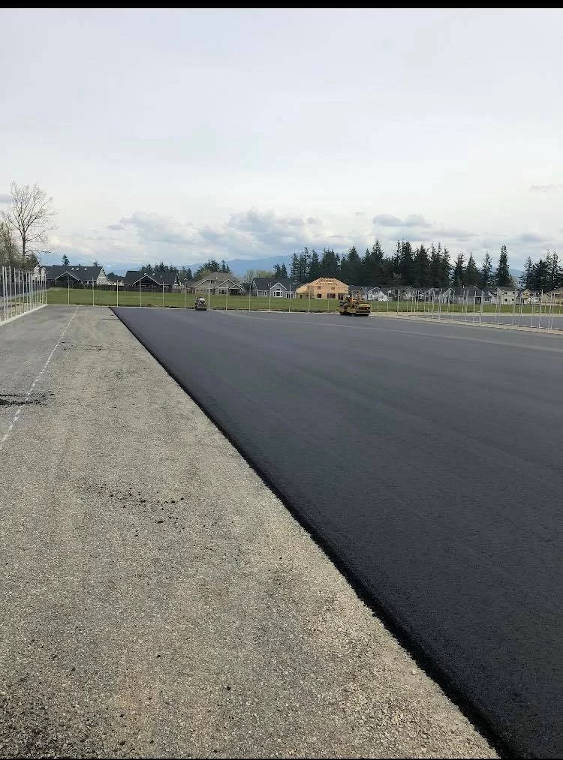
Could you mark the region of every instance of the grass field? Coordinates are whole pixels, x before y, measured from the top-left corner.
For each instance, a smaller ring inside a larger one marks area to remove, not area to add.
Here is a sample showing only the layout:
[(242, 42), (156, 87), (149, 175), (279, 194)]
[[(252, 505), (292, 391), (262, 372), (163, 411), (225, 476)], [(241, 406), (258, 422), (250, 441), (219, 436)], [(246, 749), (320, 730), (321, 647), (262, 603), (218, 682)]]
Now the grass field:
[[(82, 289), (50, 288), (47, 292), (47, 304), (73, 304), (115, 306), (145, 306), (185, 308), (192, 308), (196, 297), (194, 294), (179, 292), (143, 291), (120, 291), (118, 304), (115, 290), (99, 289)], [(258, 297), (213, 295), (207, 300), (211, 309), (291, 311), (308, 312), (334, 312), (338, 310), (338, 299), (290, 299)], [(437, 315), (439, 308), (442, 313), (479, 313), (481, 308), (479, 304), (438, 304), (408, 301), (371, 302), (371, 312), (433, 313)], [(494, 314), (498, 312), (522, 314), (540, 314), (540, 305), (517, 305), (515, 309), (512, 304), (497, 306), (493, 304), (484, 304), (483, 313)], [(560, 314), (563, 310), (563, 305), (554, 305), (552, 310), (548, 304), (541, 304), (541, 313)]]

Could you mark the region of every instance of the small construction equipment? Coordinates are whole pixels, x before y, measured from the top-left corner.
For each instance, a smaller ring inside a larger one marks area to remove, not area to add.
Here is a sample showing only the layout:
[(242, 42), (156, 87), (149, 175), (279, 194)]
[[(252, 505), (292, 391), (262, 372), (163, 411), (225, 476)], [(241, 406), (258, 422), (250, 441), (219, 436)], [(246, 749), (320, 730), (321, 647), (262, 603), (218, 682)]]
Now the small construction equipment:
[(339, 313), (342, 315), (369, 316), (371, 309), (369, 302), (352, 296), (353, 295), (349, 295), (339, 302)]
[(194, 309), (197, 310), (207, 310), (207, 303), (205, 298), (203, 297), (198, 297), (195, 302)]

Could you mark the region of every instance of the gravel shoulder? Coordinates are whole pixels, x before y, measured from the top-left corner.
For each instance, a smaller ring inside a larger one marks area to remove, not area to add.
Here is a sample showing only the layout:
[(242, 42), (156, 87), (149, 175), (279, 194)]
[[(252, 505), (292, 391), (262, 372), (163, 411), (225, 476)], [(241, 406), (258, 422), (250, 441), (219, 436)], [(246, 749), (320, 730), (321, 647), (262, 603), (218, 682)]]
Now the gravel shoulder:
[(26, 405), (3, 448), (0, 493), (0, 590), (3, 600), (0, 636), (0, 756), (188, 757), (496, 757), (495, 751), (358, 598), (345, 579), (221, 433), (108, 309), (49, 307), (0, 329), (0, 392), (26, 393), (74, 311), (74, 318), (36, 388), (41, 402)]

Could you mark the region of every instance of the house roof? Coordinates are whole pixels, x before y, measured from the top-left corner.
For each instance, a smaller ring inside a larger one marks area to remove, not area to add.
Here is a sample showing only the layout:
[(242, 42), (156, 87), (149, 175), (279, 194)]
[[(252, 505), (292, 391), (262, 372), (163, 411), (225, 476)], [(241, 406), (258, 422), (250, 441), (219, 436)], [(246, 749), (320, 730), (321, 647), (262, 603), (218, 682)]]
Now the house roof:
[(104, 267), (98, 266), (89, 266), (77, 265), (73, 266), (55, 265), (45, 267), (47, 277), (45, 278), (54, 280), (67, 274), (72, 278), (82, 282), (96, 280)]
[(125, 285), (133, 285), (145, 278), (152, 280), (156, 285), (172, 285), (178, 281), (178, 276), (177, 272), (154, 273), (148, 273), (141, 270), (128, 270), (123, 279)]
[(321, 277), (310, 282), (302, 284), (296, 290), (296, 292), (300, 292), (307, 293), (308, 289), (312, 286), (330, 286), (341, 287), (347, 290), (349, 286), (345, 283), (337, 278)]
[(288, 291), (293, 291), (298, 284), (294, 282), (289, 278), (279, 277), (257, 277), (253, 278), (252, 282), (257, 290), (268, 290), (277, 284), (280, 285)]
[(110, 282), (123, 281), (124, 278), (123, 275), (118, 275), (112, 272), (106, 275), (106, 276)]
[(197, 287), (207, 283), (211, 286), (215, 287), (219, 287), (223, 284), (228, 282), (235, 286), (240, 287), (240, 282), (237, 277), (227, 273), (214, 272), (201, 279), (194, 282), (192, 287)]

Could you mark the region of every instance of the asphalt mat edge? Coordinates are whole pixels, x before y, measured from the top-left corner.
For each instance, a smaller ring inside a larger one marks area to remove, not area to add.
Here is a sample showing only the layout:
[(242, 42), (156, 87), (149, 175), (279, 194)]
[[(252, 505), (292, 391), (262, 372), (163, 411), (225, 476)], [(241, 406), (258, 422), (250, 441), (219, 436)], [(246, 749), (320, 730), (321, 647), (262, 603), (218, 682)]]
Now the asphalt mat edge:
[(242, 447), (236, 437), (229, 432), (203, 402), (187, 388), (180, 377), (164, 363), (143, 338), (118, 312), (123, 307), (108, 307), (148, 352), (212, 422), (264, 483), (271, 490), (350, 584), (358, 597), (384, 625), (387, 629), (430, 679), (436, 682), (450, 701), (457, 706), (474, 727), (490, 744), (501, 758), (524, 757), (535, 757), (524, 752), (520, 747), (514, 746), (500, 736), (486, 713), (480, 706), (469, 701), (467, 697), (448, 674), (440, 668), (416, 640), (406, 627), (401, 624), (380, 599), (375, 598), (361, 572), (344, 561), (330, 543), (307, 517), (293, 505), (264, 471)]

